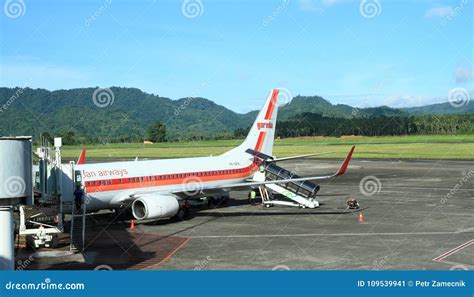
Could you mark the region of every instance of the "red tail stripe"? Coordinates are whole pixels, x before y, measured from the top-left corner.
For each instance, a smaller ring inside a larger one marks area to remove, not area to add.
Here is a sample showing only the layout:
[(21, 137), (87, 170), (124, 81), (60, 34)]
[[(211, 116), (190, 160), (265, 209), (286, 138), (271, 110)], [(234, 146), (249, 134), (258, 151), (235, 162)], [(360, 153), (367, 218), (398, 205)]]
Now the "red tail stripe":
[(276, 105), (279, 92), (279, 90), (278, 89), (274, 89), (272, 92), (272, 96), (270, 102), (265, 116), (265, 120), (270, 120), (271, 118)]
[(266, 132), (262, 132), (264, 131), (260, 132), (255, 148), (256, 151), (260, 151), (261, 150), (266, 136)]

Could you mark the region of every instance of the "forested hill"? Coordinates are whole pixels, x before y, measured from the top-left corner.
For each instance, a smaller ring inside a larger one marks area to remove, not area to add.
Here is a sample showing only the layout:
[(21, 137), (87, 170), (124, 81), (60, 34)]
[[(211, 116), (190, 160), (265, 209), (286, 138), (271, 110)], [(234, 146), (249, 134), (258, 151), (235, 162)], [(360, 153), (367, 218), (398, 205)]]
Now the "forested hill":
[(315, 113), (320, 114), (326, 117), (346, 118), (379, 116), (383, 115), (386, 116), (409, 115), (401, 110), (384, 106), (373, 108), (355, 108), (351, 106), (342, 104), (333, 105), (328, 101), (321, 97), (317, 96), (297, 96), (292, 99), (291, 103), (286, 106), (281, 107), (279, 111), (279, 119), (284, 120), (305, 113)]
[[(98, 88), (87, 88), (51, 91), (40, 89), (0, 88), (0, 135), (38, 135), (45, 132), (56, 135), (70, 130), (77, 136), (102, 140), (123, 138), (125, 140), (146, 138), (147, 128), (157, 121), (162, 121), (166, 126), (168, 140), (211, 138), (227, 134), (232, 135), (235, 130), (249, 128), (256, 115), (256, 111), (245, 114), (236, 113), (207, 99), (201, 98), (186, 98), (175, 100), (143, 92), (139, 89), (112, 87), (113, 97), (103, 93), (93, 94)], [(279, 108), (279, 120), (291, 119), (305, 112), (320, 114), (330, 118), (362, 118), (376, 116), (404, 116), (414, 112), (419, 113), (434, 112), (428, 107), (424, 110), (419, 108), (414, 111), (409, 109), (400, 110), (387, 107), (367, 108), (358, 109), (347, 105), (334, 105), (319, 96), (308, 97), (296, 96), (289, 105)], [(458, 109), (449, 106), (442, 106), (443, 113), (459, 113)], [(472, 103), (465, 107), (465, 113), (473, 113)]]
[(474, 114), (474, 104), (468, 100), (466, 105), (465, 101), (457, 107), (453, 107), (448, 103), (441, 103), (429, 105), (418, 107), (403, 108), (402, 110), (410, 114), (417, 115), (434, 115), (457, 114)]

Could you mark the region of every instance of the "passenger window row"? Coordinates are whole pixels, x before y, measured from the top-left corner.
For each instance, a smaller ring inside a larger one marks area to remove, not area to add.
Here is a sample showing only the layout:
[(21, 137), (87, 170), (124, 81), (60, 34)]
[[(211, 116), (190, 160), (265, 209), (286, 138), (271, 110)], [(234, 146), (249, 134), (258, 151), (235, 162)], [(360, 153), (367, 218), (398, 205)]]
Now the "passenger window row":
[(118, 184), (144, 182), (149, 182), (163, 180), (169, 180), (181, 178), (196, 177), (200, 177), (222, 175), (240, 173), (244, 173), (244, 169), (233, 169), (231, 170), (221, 170), (200, 172), (190, 173), (172, 174), (153, 176), (146, 176), (129, 178), (113, 179), (104, 180), (92, 181), (85, 182), (85, 186), (103, 186), (107, 185)]

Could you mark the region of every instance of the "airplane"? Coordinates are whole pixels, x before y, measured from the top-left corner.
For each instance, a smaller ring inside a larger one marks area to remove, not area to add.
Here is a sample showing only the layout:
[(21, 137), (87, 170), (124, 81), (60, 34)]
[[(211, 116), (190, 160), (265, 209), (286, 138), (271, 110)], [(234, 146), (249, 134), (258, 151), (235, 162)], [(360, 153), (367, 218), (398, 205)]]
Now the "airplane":
[(320, 206), (314, 199), (320, 187), (311, 181), (328, 179), (343, 175), (348, 167), (355, 147), (353, 146), (337, 172), (331, 175), (300, 177), (276, 165), (277, 162), (319, 155), (323, 153), (289, 157), (280, 159), (272, 157), (278, 109), (277, 105), (279, 90), (273, 88), (242, 144), (218, 156), (172, 159), (142, 160), (88, 164), (85, 160), (85, 150), (82, 151), (75, 168), (75, 179), (83, 188), (88, 212), (120, 208), (128, 205), (136, 220), (154, 220), (173, 217), (182, 213), (183, 201), (239, 189), (252, 189), (263, 186), (283, 190), (294, 195), (293, 200), (299, 205)]

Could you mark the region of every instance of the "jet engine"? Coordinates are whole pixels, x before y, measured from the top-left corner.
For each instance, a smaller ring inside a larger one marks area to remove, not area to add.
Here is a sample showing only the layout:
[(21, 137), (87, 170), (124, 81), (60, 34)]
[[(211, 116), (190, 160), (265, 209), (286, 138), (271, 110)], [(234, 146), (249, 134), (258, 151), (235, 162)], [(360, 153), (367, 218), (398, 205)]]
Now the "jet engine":
[(172, 217), (178, 213), (179, 209), (179, 203), (177, 199), (173, 196), (165, 195), (145, 195), (135, 200), (132, 204), (132, 212), (134, 217), (138, 220), (151, 220), (155, 219), (168, 218)]

